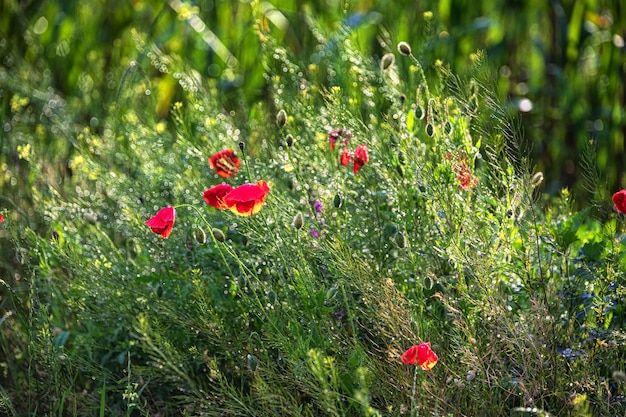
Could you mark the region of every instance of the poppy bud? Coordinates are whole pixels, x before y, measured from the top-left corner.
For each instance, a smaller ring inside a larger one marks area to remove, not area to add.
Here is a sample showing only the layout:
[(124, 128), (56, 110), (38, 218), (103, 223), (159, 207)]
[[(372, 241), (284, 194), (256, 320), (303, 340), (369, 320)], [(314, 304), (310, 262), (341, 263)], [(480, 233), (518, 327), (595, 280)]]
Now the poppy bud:
[(245, 143), (242, 141), (241, 140), (238, 144), (239, 148), (241, 151), (242, 152), (244, 152), (245, 147)]
[(201, 228), (196, 228), (198, 229), (194, 229), (193, 234), (194, 238), (198, 244), (202, 245), (207, 242), (206, 241), (206, 235), (205, 231)]
[(277, 114), (276, 119), (277, 124), (281, 127), (285, 126), (287, 122), (287, 115), (285, 111), (286, 110), (281, 109)]
[(406, 42), (402, 41), (403, 42), (398, 43), (397, 48), (399, 52), (403, 55), (408, 56), (410, 56), (412, 53), (410, 45)]
[(225, 235), (222, 230), (215, 228), (212, 229), (212, 234), (216, 241), (217, 240), (219, 242), (224, 242), (225, 240)]
[(395, 238), (396, 243), (399, 248), (405, 248), (407, 243), (405, 235), (401, 232), (400, 231), (396, 233)]
[(444, 132), (448, 135), (451, 135), (453, 132), (453, 127), (450, 121), (446, 121), (443, 128)]
[(293, 227), (297, 230), (301, 229), (303, 226), (304, 220), (303, 222), (303, 217), (301, 213), (297, 213), (294, 218), (292, 223)]
[(91, 211), (84, 214), (84, 218), (88, 223), (93, 225), (94, 224), (97, 222), (97, 215)]
[(334, 197), (333, 203), (335, 208), (339, 208), (341, 207), (343, 203), (343, 199), (341, 195), (338, 192)]
[(429, 122), (426, 126), (426, 129), (425, 129), (428, 136), (432, 137), (434, 134), (434, 126), (430, 123)]
[(381, 62), (381, 69), (384, 70), (388, 69), (390, 67), (394, 64), (395, 58), (393, 54), (389, 53), (387, 53), (382, 57)]
[(404, 94), (400, 94), (399, 98), (401, 105), (402, 103), (403, 105), (406, 100), (406, 95)]
[(417, 105), (414, 111), (415, 117), (416, 119), (420, 120), (424, 118), (426, 113), (424, 109), (421, 105)]

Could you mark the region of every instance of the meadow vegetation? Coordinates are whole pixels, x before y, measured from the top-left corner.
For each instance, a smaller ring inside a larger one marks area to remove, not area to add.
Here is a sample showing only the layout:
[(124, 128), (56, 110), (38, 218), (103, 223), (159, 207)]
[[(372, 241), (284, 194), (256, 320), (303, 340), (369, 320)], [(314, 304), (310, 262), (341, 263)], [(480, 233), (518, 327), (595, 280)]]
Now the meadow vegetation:
[[(431, 49), (437, 10), (418, 14), (422, 37), (407, 38), (384, 31), (377, 32), (377, 50), (361, 45), (370, 28), (350, 21), (363, 16), (348, 9), (325, 14), (311, 6), (287, 13), (264, 2), (232, 2), (229, 12), (246, 12), (247, 25), (232, 25), (253, 55), (232, 53), (212, 32), (199, 8), (177, 1), (155, 10), (140, 2), (115, 11), (116, 38), (104, 40), (85, 35), (93, 28), (54, 26), (57, 31), (85, 31), (84, 54), (75, 50), (65, 61), (63, 42), (45, 38), (59, 10), (47, 2), (46, 22), (33, 19), (24, 35), (29, 46), (21, 56), (4, 41), (0, 83), (2, 108), (0, 226), (0, 414), (11, 416), (193, 416), (618, 416), (626, 413), (626, 310), (626, 258), (624, 215), (617, 212), (592, 150), (584, 157), (587, 182), (597, 190), (587, 208), (578, 208), (566, 187), (555, 195), (544, 194), (545, 174), (536, 168), (520, 126), (519, 108), (504, 104), (497, 72), (481, 49), (466, 55), (467, 71), (456, 71)], [(105, 2), (87, 2), (93, 7), (62, 11), (106, 24)], [(284, 28), (298, 25), (306, 35), (295, 42)], [(144, 14), (151, 25), (128, 25), (134, 14)], [(64, 87), (58, 81), (60, 61), (67, 65)], [(210, 48), (216, 61), (198, 69)], [(237, 66), (259, 68), (244, 78)], [(116, 48), (95, 47), (106, 41)]]

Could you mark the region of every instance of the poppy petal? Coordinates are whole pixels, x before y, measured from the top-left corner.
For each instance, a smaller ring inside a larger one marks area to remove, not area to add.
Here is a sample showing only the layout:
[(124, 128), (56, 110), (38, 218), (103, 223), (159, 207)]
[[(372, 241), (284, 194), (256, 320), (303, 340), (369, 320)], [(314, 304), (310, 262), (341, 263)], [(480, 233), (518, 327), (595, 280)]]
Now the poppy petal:
[(626, 214), (626, 190), (621, 190), (612, 195), (612, 200), (616, 209), (619, 213)]
[(218, 209), (226, 209), (232, 207), (226, 203), (224, 199), (227, 194), (231, 192), (234, 189), (231, 185), (224, 183), (218, 185), (204, 191), (203, 197), (207, 204), (214, 207)]
[(242, 216), (250, 216), (260, 211), (264, 204), (270, 189), (265, 181), (261, 180), (255, 184), (244, 184), (230, 191), (224, 198), (224, 203), (236, 214)]
[(239, 171), (241, 164), (239, 159), (236, 154), (234, 150), (230, 149), (226, 149), (219, 152), (209, 157), (208, 161), (211, 168), (215, 171), (217, 175), (221, 177), (228, 178), (233, 176)]
[(168, 206), (159, 210), (153, 217), (146, 221), (146, 225), (151, 228), (152, 232), (153, 232), (159, 235), (163, 238), (167, 238), (170, 234), (173, 228), (175, 221), (175, 207)]

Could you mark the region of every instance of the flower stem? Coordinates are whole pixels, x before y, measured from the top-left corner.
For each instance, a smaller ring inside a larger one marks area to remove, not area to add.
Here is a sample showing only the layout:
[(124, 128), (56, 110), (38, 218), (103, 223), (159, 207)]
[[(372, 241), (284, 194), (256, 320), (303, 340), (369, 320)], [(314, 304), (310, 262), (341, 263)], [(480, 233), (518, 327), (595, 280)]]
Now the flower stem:
[(418, 371), (419, 367), (418, 366), (414, 366), (414, 373), (412, 390), (411, 397), (411, 409), (410, 416), (413, 417), (417, 415), (417, 410), (415, 402), (416, 392), (416, 388)]

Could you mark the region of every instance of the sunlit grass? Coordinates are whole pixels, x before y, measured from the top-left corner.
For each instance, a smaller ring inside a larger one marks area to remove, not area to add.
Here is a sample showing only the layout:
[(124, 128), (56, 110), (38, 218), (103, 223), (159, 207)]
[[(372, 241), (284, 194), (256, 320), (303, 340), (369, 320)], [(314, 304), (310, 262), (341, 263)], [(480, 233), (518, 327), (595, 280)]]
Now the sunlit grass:
[[(152, 18), (159, 28), (173, 8), (177, 20), (168, 43), (139, 28), (128, 29), (121, 44), (134, 47), (140, 59), (120, 63), (105, 94), (81, 102), (77, 95), (59, 96), (34, 74), (2, 72), (3, 85), (16, 84), (2, 99), (10, 128), (1, 138), (12, 147), (5, 157), (2, 236), (11, 244), (0, 294), (0, 411), (9, 415), (338, 415), (621, 415), (624, 410), (624, 217), (604, 207), (576, 212), (569, 190), (552, 199), (541, 195), (543, 173), (533, 171), (515, 113), (499, 103), (494, 73), (481, 51), (472, 55), (472, 73), (460, 77), (441, 60), (425, 67), (429, 38), (402, 43), (386, 34), (385, 54), (363, 53), (360, 28), (325, 24), (311, 9), (304, 15), (313, 53), (299, 55), (279, 24), (295, 16), (255, 2), (238, 4), (249, 26), (244, 39), (255, 46), (255, 64), (262, 69), (263, 93), (256, 99), (236, 88), (241, 79), (226, 68), (219, 74), (198, 72), (176, 42), (205, 43), (210, 34), (194, 17), (198, 9), (173, 2)], [(400, 355), (421, 343), (429, 343), (438, 361), (405, 366)], [(219, 194), (216, 204), (207, 205), (205, 191), (221, 184), (238, 195)], [(224, 44), (215, 52), (226, 61), (239, 55)], [(226, 148), (237, 153), (218, 163), (208, 159)], [(72, 80), (87, 89), (88, 80), (83, 76)]]

